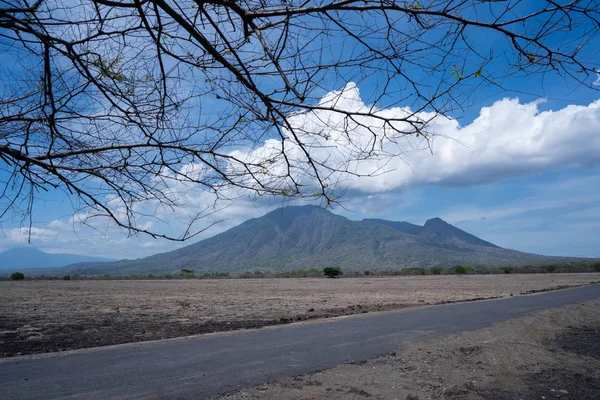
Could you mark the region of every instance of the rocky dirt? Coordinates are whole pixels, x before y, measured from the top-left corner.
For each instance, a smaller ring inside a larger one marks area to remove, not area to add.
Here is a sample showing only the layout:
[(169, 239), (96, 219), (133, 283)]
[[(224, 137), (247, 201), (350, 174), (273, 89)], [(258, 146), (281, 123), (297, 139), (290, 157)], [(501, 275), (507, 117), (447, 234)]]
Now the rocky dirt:
[(213, 332), (259, 327), (296, 321), (459, 301), (508, 296), (586, 284), (600, 280), (600, 274), (545, 274), (541, 275), (488, 275), (320, 279), (316, 278), (286, 279), (163, 280), (115, 281), (0, 281), (0, 357), (48, 352), (168, 338)]
[(295, 399), (362, 400), (366, 399), (405, 400), (431, 399), (480, 400), (537, 399), (592, 400), (600, 399), (600, 300), (544, 311), (496, 324), (484, 329), (407, 344), (388, 356), (375, 359), (359, 365), (343, 365), (319, 373), (282, 380), (221, 398), (221, 400), (276, 399), (281, 400)]

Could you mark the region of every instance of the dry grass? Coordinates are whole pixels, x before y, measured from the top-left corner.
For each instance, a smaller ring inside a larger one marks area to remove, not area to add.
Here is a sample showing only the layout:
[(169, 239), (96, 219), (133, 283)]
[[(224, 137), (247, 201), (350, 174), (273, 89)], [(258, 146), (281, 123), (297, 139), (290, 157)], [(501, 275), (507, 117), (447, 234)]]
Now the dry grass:
[(501, 297), (566, 286), (576, 286), (600, 280), (600, 274), (490, 275), (399, 277), (336, 279), (309, 278), (299, 279), (148, 280), (132, 281), (40, 281), (0, 282), (0, 355), (8, 356), (12, 355), (171, 337), (208, 332), (260, 326), (302, 319), (324, 317), (480, 298)]

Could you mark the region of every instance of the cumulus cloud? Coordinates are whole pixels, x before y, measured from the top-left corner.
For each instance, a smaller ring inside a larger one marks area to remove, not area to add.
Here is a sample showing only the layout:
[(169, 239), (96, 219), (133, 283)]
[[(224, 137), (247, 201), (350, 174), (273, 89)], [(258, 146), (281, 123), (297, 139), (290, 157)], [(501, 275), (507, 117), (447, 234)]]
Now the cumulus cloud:
[[(308, 144), (312, 157), (319, 162), (363, 176), (359, 177), (343, 172), (330, 173), (330, 179), (341, 182), (348, 188), (367, 193), (380, 193), (405, 187), (412, 184), (428, 183), (447, 185), (468, 185), (486, 183), (556, 168), (597, 164), (600, 160), (600, 136), (597, 131), (600, 124), (600, 99), (586, 106), (570, 105), (559, 110), (539, 111), (540, 102), (521, 103), (517, 98), (505, 98), (481, 109), (478, 118), (462, 127), (456, 119), (434, 116), (428, 113), (418, 113), (416, 117), (430, 122), (428, 126), (431, 151), (426, 151), (426, 143), (420, 137), (390, 135), (389, 128), (381, 119), (359, 116), (350, 121), (343, 114), (325, 109), (291, 116), (290, 123), (300, 132), (306, 132), (300, 137)], [(342, 91), (330, 92), (319, 104), (325, 107), (335, 102), (336, 108), (356, 112), (373, 109), (361, 101), (359, 89), (353, 84), (348, 84)], [(412, 114), (411, 110), (405, 107), (375, 110), (375, 114), (387, 118), (403, 119)], [(246, 155), (250, 158), (272, 153), (279, 145), (276, 140), (270, 140), (262, 147)], [(373, 147), (373, 157), (354, 161), (353, 156)], [(394, 127), (401, 131), (407, 129), (399, 122)], [(299, 155), (296, 162), (307, 164)], [(298, 168), (298, 172), (307, 170), (305, 166)], [(373, 142), (374, 133), (380, 138)], [(297, 149), (291, 149), (293, 155)]]
[[(318, 167), (321, 175), (340, 189), (348, 189), (345, 200), (363, 215), (375, 215), (381, 210), (397, 204), (400, 192), (405, 197), (407, 187), (423, 184), (454, 185), (474, 185), (566, 167), (597, 164), (600, 160), (600, 100), (587, 105), (571, 105), (558, 110), (540, 111), (540, 102), (523, 103), (517, 99), (503, 99), (481, 109), (477, 118), (464, 126), (455, 119), (435, 116), (429, 113), (414, 113), (407, 107), (376, 109), (362, 101), (357, 85), (350, 83), (341, 90), (328, 93), (319, 103), (320, 109), (289, 116), (289, 122), (316, 162), (330, 167)], [(140, 217), (137, 223), (139, 227), (175, 234), (185, 232), (186, 224), (196, 216), (204, 217), (188, 230), (192, 232), (204, 229), (214, 222), (220, 222), (198, 235), (198, 239), (218, 233), (251, 218), (260, 216), (271, 209), (288, 204), (267, 196), (254, 198), (242, 191), (223, 186), (218, 196), (191, 182), (186, 182), (167, 172), (156, 179), (169, 183), (165, 193), (178, 204), (168, 208), (152, 202), (136, 204)], [(71, 252), (133, 258), (171, 249), (177, 245), (144, 237), (128, 239), (127, 234), (112, 225), (89, 219), (88, 213), (79, 213), (69, 219), (52, 221), (44, 228), (6, 230), (4, 244), (26, 243), (30, 232), (33, 242), (40, 244), (49, 243)], [(286, 166), (280, 155), (282, 144), (279, 140), (269, 139), (260, 146), (249, 149), (239, 149), (232, 153), (236, 158), (253, 162), (269, 160), (269, 172), (264, 178), (285, 176)], [(287, 130), (286, 155), (291, 163), (293, 177), (304, 184), (315, 185), (314, 176), (303, 152), (291, 132)], [(411, 127), (399, 120), (408, 117), (429, 121), (427, 138), (401, 135)], [(518, 205), (507, 210), (479, 210), (482, 218), (503, 218), (520, 212)], [(191, 164), (181, 168), (181, 174), (198, 180), (207, 172), (201, 165)], [(374, 110), (375, 116), (358, 115), (349, 121), (346, 114), (329, 110), (334, 104), (336, 109), (359, 113)], [(448, 215), (453, 222), (467, 219), (463, 214)], [(109, 202), (112, 208), (120, 212), (118, 201)], [(395, 119), (392, 130), (383, 120)], [(83, 221), (91, 226), (77, 228)]]
[[(297, 181), (314, 186), (314, 175), (303, 151), (297, 144), (301, 141), (317, 164), (322, 177), (341, 190), (348, 189), (346, 201), (361, 197), (360, 213), (369, 214), (397, 201), (399, 193), (409, 186), (423, 184), (456, 185), (471, 185), (487, 183), (551, 169), (582, 165), (593, 165), (600, 161), (600, 136), (596, 133), (600, 122), (600, 100), (585, 106), (572, 105), (558, 110), (540, 111), (540, 102), (521, 103), (518, 99), (503, 99), (481, 109), (476, 120), (462, 126), (457, 120), (428, 113), (414, 113), (407, 107), (376, 109), (362, 101), (358, 87), (350, 82), (342, 90), (329, 92), (320, 102), (318, 110), (290, 115), (289, 122), (295, 133), (287, 132), (285, 153), (292, 166), (291, 174)], [(260, 216), (270, 209), (283, 205), (267, 197), (251, 198), (248, 194), (230, 187), (222, 187), (218, 196), (189, 181), (167, 172), (159, 178), (168, 183), (168, 195), (178, 205), (172, 208), (154, 204), (140, 204), (140, 214), (155, 218), (152, 226), (154, 230), (177, 232), (196, 216), (200, 216), (197, 223), (188, 230), (192, 233), (205, 228), (214, 222), (220, 222), (199, 237), (216, 233), (252, 217)], [(235, 158), (258, 164), (269, 160), (269, 170), (264, 179), (286, 176), (287, 168), (281, 154), (282, 142), (270, 138), (260, 146), (248, 150), (240, 149), (231, 153)], [(402, 135), (411, 128), (400, 120), (410, 118), (428, 121), (428, 141), (421, 137)], [(181, 175), (201, 179), (206, 170), (200, 165), (191, 164), (181, 168)], [(330, 110), (334, 107), (358, 114), (350, 120), (345, 113)], [(138, 225), (148, 224), (148, 220), (140, 219)], [(374, 112), (375, 116), (364, 115), (367, 111)]]
[(54, 241), (58, 235), (58, 231), (34, 227), (28, 228), (22, 227), (24, 228), (18, 228), (10, 229), (5, 232), (5, 237), (8, 242), (12, 244), (21, 244), (28, 243), (31, 238), (31, 242), (45, 242)]

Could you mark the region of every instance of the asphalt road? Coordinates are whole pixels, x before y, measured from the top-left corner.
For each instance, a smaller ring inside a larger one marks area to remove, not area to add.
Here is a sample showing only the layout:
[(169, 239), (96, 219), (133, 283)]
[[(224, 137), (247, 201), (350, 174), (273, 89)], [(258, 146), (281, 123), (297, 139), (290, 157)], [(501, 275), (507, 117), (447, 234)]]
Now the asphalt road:
[(0, 399), (199, 399), (258, 385), (283, 377), (304, 374), (332, 367), (341, 363), (364, 361), (399, 349), (403, 341), (482, 328), (497, 322), (522, 316), (533, 311), (594, 299), (600, 297), (600, 284), (573, 289), (504, 299), (454, 304), (375, 314), (366, 314), (298, 325), (290, 325), (258, 330), (135, 344), (35, 358), (6, 359), (0, 362)]

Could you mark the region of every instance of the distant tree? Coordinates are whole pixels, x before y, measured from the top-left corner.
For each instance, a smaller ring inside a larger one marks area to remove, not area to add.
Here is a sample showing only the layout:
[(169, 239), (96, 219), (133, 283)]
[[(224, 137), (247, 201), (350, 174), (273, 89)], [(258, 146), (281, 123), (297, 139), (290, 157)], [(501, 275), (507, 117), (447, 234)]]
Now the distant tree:
[(505, 274), (509, 274), (513, 272), (514, 270), (514, 268), (510, 266), (504, 266), (506, 267), (502, 267), (499, 269), (505, 273)]
[(342, 275), (342, 272), (340, 268), (338, 267), (327, 267), (323, 269), (323, 271), (324, 275), (329, 278), (334, 278), (339, 276)]
[(264, 273), (263, 271), (259, 270), (255, 270), (253, 274), (254, 274), (254, 277), (259, 278), (263, 278), (265, 274)]
[(371, 274), (370, 270), (365, 270), (364, 273), (365, 276), (369, 276)]
[(597, 272), (600, 272), (600, 262), (592, 264), (592, 268)]
[(475, 268), (474, 271), (477, 274), (489, 274), (490, 272), (490, 271), (487, 267), (479, 266)]
[(308, 272), (300, 268), (300, 269), (290, 271), (291, 276), (294, 277), (306, 277), (308, 276)]
[(545, 265), (540, 267), (540, 270), (541, 268), (543, 272), (551, 273), (555, 272), (556, 268), (557, 268), (556, 265), (552, 265), (553, 264), (549, 265)]
[(443, 269), (444, 268), (438, 267), (433, 267), (429, 268), (431, 275), (440, 275), (442, 273)]
[(68, 275), (67, 275), (63, 277), (63, 280), (68, 281), (72, 280), (70, 279), (72, 278)]
[(464, 266), (460, 265), (455, 265), (457, 266), (452, 267), (452, 270), (455, 274), (460, 275), (465, 274), (468, 272), (468, 268)]
[(194, 274), (194, 270), (181, 268), (181, 273), (186, 274)]
[(23, 273), (19, 272), (15, 272), (11, 274), (10, 277), (13, 280), (24, 280), (25, 277)]
[(309, 276), (312, 277), (317, 277), (321, 275), (321, 271), (320, 271), (316, 268), (312, 267), (314, 268), (311, 268), (307, 271)]
[[(172, 185), (202, 187), (217, 199), (242, 191), (261, 196), (320, 198), (326, 205), (335, 201), (345, 188), (334, 188), (342, 175), (375, 174), (381, 170), (358, 172), (355, 162), (374, 160), (374, 165), (404, 154), (403, 137), (421, 137), (424, 149), (431, 142), (433, 121), (469, 106), (480, 87), (502, 91), (511, 77), (554, 74), (575, 83), (592, 87), (598, 67), (594, 44), (598, 42), (600, 2), (593, 0), (546, 1), (382, 0), (281, 1), (191, 0), (72, 0), (67, 2), (36, 0), (0, 1), (0, 54), (9, 61), (0, 63), (0, 169), (2, 173), (0, 215), (20, 214), (31, 225), (34, 197), (47, 190), (63, 191), (85, 222), (100, 216), (127, 230), (175, 240), (186, 240), (208, 227), (212, 209), (190, 213), (188, 224), (175, 235), (147, 222), (148, 212), (140, 205), (169, 209), (184, 205), (188, 197), (174, 195)], [(350, 81), (369, 87), (368, 107), (356, 108), (343, 101), (322, 102), (323, 92), (341, 88)], [(322, 150), (338, 146), (338, 141), (348, 145), (340, 158)], [(324, 112), (324, 129), (314, 129), (302, 119), (320, 118)], [(237, 150), (255, 150), (271, 138), (269, 149), (248, 157)], [(386, 107), (407, 108), (406, 113), (393, 116), (380, 110)], [(386, 142), (398, 144), (387, 150)], [(356, 136), (358, 128), (368, 133)]]

